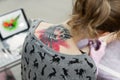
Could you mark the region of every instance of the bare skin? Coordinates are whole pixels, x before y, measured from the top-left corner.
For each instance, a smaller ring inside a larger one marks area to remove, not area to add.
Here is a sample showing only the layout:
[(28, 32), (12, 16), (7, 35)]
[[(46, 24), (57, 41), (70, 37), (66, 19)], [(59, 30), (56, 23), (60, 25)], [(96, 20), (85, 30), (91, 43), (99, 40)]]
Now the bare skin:
[[(58, 52), (70, 55), (78, 55), (82, 54), (79, 50), (77, 46), (76, 47), (76, 43), (73, 38), (72, 36), (71, 38), (67, 39), (64, 41), (65, 45), (70, 46), (68, 47), (63, 46), (63, 42), (62, 45), (61, 47), (61, 45), (57, 43), (57, 45), (54, 45), (58, 47), (56, 48), (54, 48), (52, 49)], [(55, 24), (45, 23), (47, 22), (41, 22), (35, 31), (35, 33), (34, 33), (36, 37), (40, 39), (39, 35), (40, 36), (41, 35), (40, 31), (45, 30), (46, 30), (51, 26)], [(107, 43), (109, 43), (114, 40), (116, 36), (114, 35), (112, 34), (114, 33), (105, 32), (103, 33), (101, 33), (98, 37), (99, 39), (105, 41)], [(89, 54), (89, 45), (87, 48), (87, 46), (82, 49), (82, 50), (87, 53)], [(70, 30), (69, 24), (68, 26), (66, 23), (63, 23), (64, 26), (69, 32)], [(78, 35), (74, 38), (78, 38), (79, 36)], [(58, 49), (59, 47), (59, 51)]]
[[(72, 36), (71, 38), (64, 40), (64, 44), (65, 42), (68, 47), (64, 46), (62, 46), (59, 44), (55, 45), (58, 46), (60, 47), (59, 51), (58, 49), (55, 49), (55, 51), (66, 54), (71, 55), (81, 55), (82, 54), (79, 50), (74, 42)], [(41, 35), (40, 31), (45, 30), (47, 30), (50, 26), (54, 25), (53, 24), (42, 22), (42, 24), (41, 22), (35, 31), (35, 33), (34, 33), (36, 37), (40, 39), (39, 35), (40, 36)], [(69, 29), (65, 28), (66, 29), (69, 31)], [(54, 50), (54, 49), (53, 48), (53, 50)]]

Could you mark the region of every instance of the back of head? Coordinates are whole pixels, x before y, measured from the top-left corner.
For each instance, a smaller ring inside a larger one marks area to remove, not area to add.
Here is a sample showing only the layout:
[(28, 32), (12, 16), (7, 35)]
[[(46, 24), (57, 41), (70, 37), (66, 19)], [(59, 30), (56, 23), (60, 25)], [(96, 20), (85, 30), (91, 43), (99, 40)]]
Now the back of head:
[(83, 30), (84, 32), (88, 32), (88, 34), (91, 34), (89, 35), (95, 37), (98, 33), (99, 29), (100, 31), (109, 32), (118, 32), (120, 29), (120, 0), (76, 0), (76, 1), (73, 8), (72, 19), (67, 23), (72, 26), (73, 32), (74, 34), (74, 31), (81, 32)]
[(110, 10), (110, 12), (107, 18), (102, 24), (97, 27), (97, 29), (110, 32), (116, 32), (120, 30), (120, 0), (109, 0)]

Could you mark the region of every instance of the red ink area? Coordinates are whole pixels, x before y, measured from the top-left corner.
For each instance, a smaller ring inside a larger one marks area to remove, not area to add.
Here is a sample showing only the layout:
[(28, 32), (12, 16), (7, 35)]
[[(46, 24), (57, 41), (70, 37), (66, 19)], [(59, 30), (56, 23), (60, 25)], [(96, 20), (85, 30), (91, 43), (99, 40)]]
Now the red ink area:
[(69, 46), (65, 40), (61, 40), (60, 37), (60, 33), (58, 34), (56, 38), (58, 40), (54, 41), (54, 40), (51, 42), (50, 43), (48, 36), (46, 39), (45, 34), (45, 30), (43, 30), (39, 31), (40, 35), (39, 33), (39, 39), (45, 44), (49, 47), (58, 52), (60, 51), (60, 46), (62, 46), (68, 48), (69, 48)]
[(59, 52), (60, 50), (60, 46), (64, 46), (63, 47), (69, 48), (68, 44), (64, 41), (62, 40), (58, 40), (60, 41), (54, 42), (52, 43), (52, 47), (55, 51)]
[(58, 53), (60, 50), (60, 45), (56, 44), (58, 43), (53, 43), (52, 46), (53, 50), (57, 51)]
[(38, 31), (39, 35), (39, 39), (42, 39), (45, 32), (45, 30), (40, 30), (42, 31)]
[(56, 43), (64, 47), (69, 48), (69, 46), (66, 41), (62, 40), (60, 40)]

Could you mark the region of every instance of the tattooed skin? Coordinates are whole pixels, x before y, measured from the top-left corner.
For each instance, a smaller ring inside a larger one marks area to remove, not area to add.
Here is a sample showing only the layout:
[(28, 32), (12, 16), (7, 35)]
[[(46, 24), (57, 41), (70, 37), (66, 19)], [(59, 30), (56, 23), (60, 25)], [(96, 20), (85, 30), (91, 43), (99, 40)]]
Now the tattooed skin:
[(71, 38), (70, 32), (68, 31), (69, 30), (60, 25), (53, 27), (49, 27), (48, 29), (42, 30), (39, 31), (40, 35), (39, 33), (39, 39), (45, 44), (49, 47), (53, 49), (54, 50), (59, 52), (60, 48), (60, 46), (62, 46), (68, 48), (69, 48), (68, 44), (64, 41)]

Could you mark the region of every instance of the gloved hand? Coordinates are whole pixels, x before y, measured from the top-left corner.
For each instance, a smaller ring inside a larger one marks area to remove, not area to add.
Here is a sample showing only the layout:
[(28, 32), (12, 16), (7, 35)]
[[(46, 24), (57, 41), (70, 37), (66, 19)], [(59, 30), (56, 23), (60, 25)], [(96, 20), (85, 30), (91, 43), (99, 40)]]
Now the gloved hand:
[(104, 56), (107, 43), (105, 41), (101, 40), (90, 40), (88, 44), (90, 48), (90, 55), (94, 61), (97, 67), (97, 69), (96, 76), (98, 73), (98, 67), (99, 63), (103, 56)]
[(97, 66), (98, 64), (102, 58), (104, 56), (107, 43), (105, 41), (98, 39), (100, 40), (94, 40), (96, 41), (92, 40), (89, 41), (90, 51), (90, 55), (93, 59), (95, 62)]
[[(107, 43), (106, 43), (105, 39), (102, 38), (104, 37), (97, 39), (99, 40), (94, 39), (88, 40), (90, 39), (84, 39), (78, 42), (77, 45), (79, 49), (81, 49), (88, 46), (89, 48), (89, 55), (91, 56), (95, 63), (97, 67), (97, 69), (96, 76), (98, 73), (98, 65), (103, 56), (104, 56)], [(103, 42), (103, 40), (104, 40), (104, 41)]]

